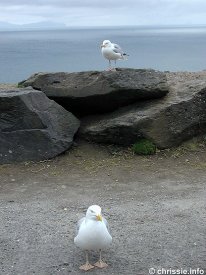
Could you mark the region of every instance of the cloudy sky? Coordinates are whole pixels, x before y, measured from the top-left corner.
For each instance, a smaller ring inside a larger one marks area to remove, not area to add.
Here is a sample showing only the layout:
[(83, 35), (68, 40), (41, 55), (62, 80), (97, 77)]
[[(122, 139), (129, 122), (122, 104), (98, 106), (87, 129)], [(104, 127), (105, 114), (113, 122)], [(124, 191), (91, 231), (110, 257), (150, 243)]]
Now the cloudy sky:
[(22, 24), (43, 21), (53, 21), (63, 23), (69, 26), (104, 26), (135, 25), (155, 25), (160, 24), (164, 25), (173, 24), (206, 24), (206, 0), (0, 0), (0, 21), (8, 22), (18, 24)]

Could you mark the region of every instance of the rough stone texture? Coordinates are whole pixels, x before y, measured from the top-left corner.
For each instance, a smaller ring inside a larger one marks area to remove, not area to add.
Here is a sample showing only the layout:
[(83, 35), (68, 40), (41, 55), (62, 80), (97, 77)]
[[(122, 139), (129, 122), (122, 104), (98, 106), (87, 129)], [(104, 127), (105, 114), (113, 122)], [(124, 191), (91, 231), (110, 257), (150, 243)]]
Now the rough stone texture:
[(185, 72), (179, 73), (167, 73), (167, 79), (170, 89), (170, 93), (165, 97), (156, 101), (141, 102), (106, 115), (85, 118), (79, 134), (87, 140), (103, 143), (110, 143), (128, 145), (136, 142), (139, 138), (143, 137), (151, 140), (160, 148), (169, 148), (178, 145), (184, 140), (196, 135), (201, 132), (206, 132), (206, 72), (205, 71), (198, 73), (189, 73)]
[(14, 90), (0, 91), (0, 164), (5, 163), (9, 163), (17, 161), (34, 160), (41, 160), (53, 157), (65, 151), (72, 145), (73, 137), (79, 126), (79, 120), (53, 101), (49, 100), (43, 92), (32, 90), (34, 89), (20, 90)]
[(35, 89), (43, 91), (49, 98), (54, 100), (68, 110), (75, 114), (80, 115), (100, 113), (112, 111), (122, 106), (126, 106), (139, 100), (154, 99), (165, 96), (168, 92), (168, 88), (165, 75), (164, 73), (152, 70), (130, 69), (119, 69), (116, 72), (108, 71), (101, 72), (95, 71), (72, 73), (39, 73), (32, 76), (27, 80), (18, 84), (22, 86), (31, 86)]

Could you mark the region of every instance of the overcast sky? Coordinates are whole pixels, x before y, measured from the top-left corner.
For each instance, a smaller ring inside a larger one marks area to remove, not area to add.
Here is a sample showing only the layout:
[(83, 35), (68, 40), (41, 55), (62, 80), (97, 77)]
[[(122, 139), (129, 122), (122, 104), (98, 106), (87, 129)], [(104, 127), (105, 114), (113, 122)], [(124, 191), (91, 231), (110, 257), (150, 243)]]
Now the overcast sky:
[(51, 21), (63, 23), (69, 26), (104, 26), (135, 25), (144, 25), (193, 24), (206, 24), (206, 0), (0, 0), (0, 21), (3, 21), (18, 24), (30, 23), (42, 21)]

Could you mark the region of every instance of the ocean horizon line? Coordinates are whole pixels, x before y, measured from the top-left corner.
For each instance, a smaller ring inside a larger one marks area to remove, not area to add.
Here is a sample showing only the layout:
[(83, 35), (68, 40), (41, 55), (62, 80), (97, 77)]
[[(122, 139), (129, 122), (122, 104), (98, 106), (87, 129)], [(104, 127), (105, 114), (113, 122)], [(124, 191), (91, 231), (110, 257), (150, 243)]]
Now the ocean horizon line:
[(150, 29), (178, 29), (199, 28), (206, 28), (206, 24), (168, 24), (162, 25), (164, 24), (150, 25), (151, 24), (145, 25), (109, 25), (89, 26), (91, 25), (83, 26), (67, 26), (69, 25), (61, 26), (41, 26), (37, 27), (40, 22), (36, 22), (37, 25), (33, 24), (32, 25), (28, 24), (22, 24), (20, 25), (16, 24), (12, 24), (12, 26), (7, 28), (8, 27), (5, 28), (0, 26), (0, 31), (41, 31), (70, 30), (77, 30), (88, 29), (90, 30), (95, 29), (93, 30), (102, 29), (126, 29), (131, 28), (144, 29), (144, 30), (149, 28)]

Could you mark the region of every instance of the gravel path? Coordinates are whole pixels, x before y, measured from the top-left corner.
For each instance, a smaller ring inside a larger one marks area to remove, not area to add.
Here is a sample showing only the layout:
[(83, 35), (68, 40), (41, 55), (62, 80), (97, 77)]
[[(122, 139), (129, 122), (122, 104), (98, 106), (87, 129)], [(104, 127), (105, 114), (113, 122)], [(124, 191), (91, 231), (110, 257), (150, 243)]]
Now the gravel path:
[[(109, 146), (99, 146), (80, 142), (78, 147), (50, 161), (36, 163), (30, 162), (14, 165), (0, 165), (0, 247), (0, 274), (13, 275), (50, 274), (48, 275), (84, 274), (78, 268), (84, 261), (84, 255), (73, 243), (76, 221), (83, 216), (88, 206), (95, 203), (100, 205), (109, 221), (113, 238), (113, 243), (110, 249), (103, 254), (104, 259), (109, 265), (108, 269), (90, 271), (89, 274), (122, 274), (127, 275), (148, 274), (149, 268), (185, 268), (200, 268), (206, 270), (206, 206), (205, 202), (206, 192), (205, 186), (206, 178), (206, 149), (204, 143), (195, 143), (191, 142), (175, 150), (159, 152), (153, 157), (134, 156), (128, 149), (123, 151)], [(97, 253), (91, 253), (91, 263), (97, 259)]]

